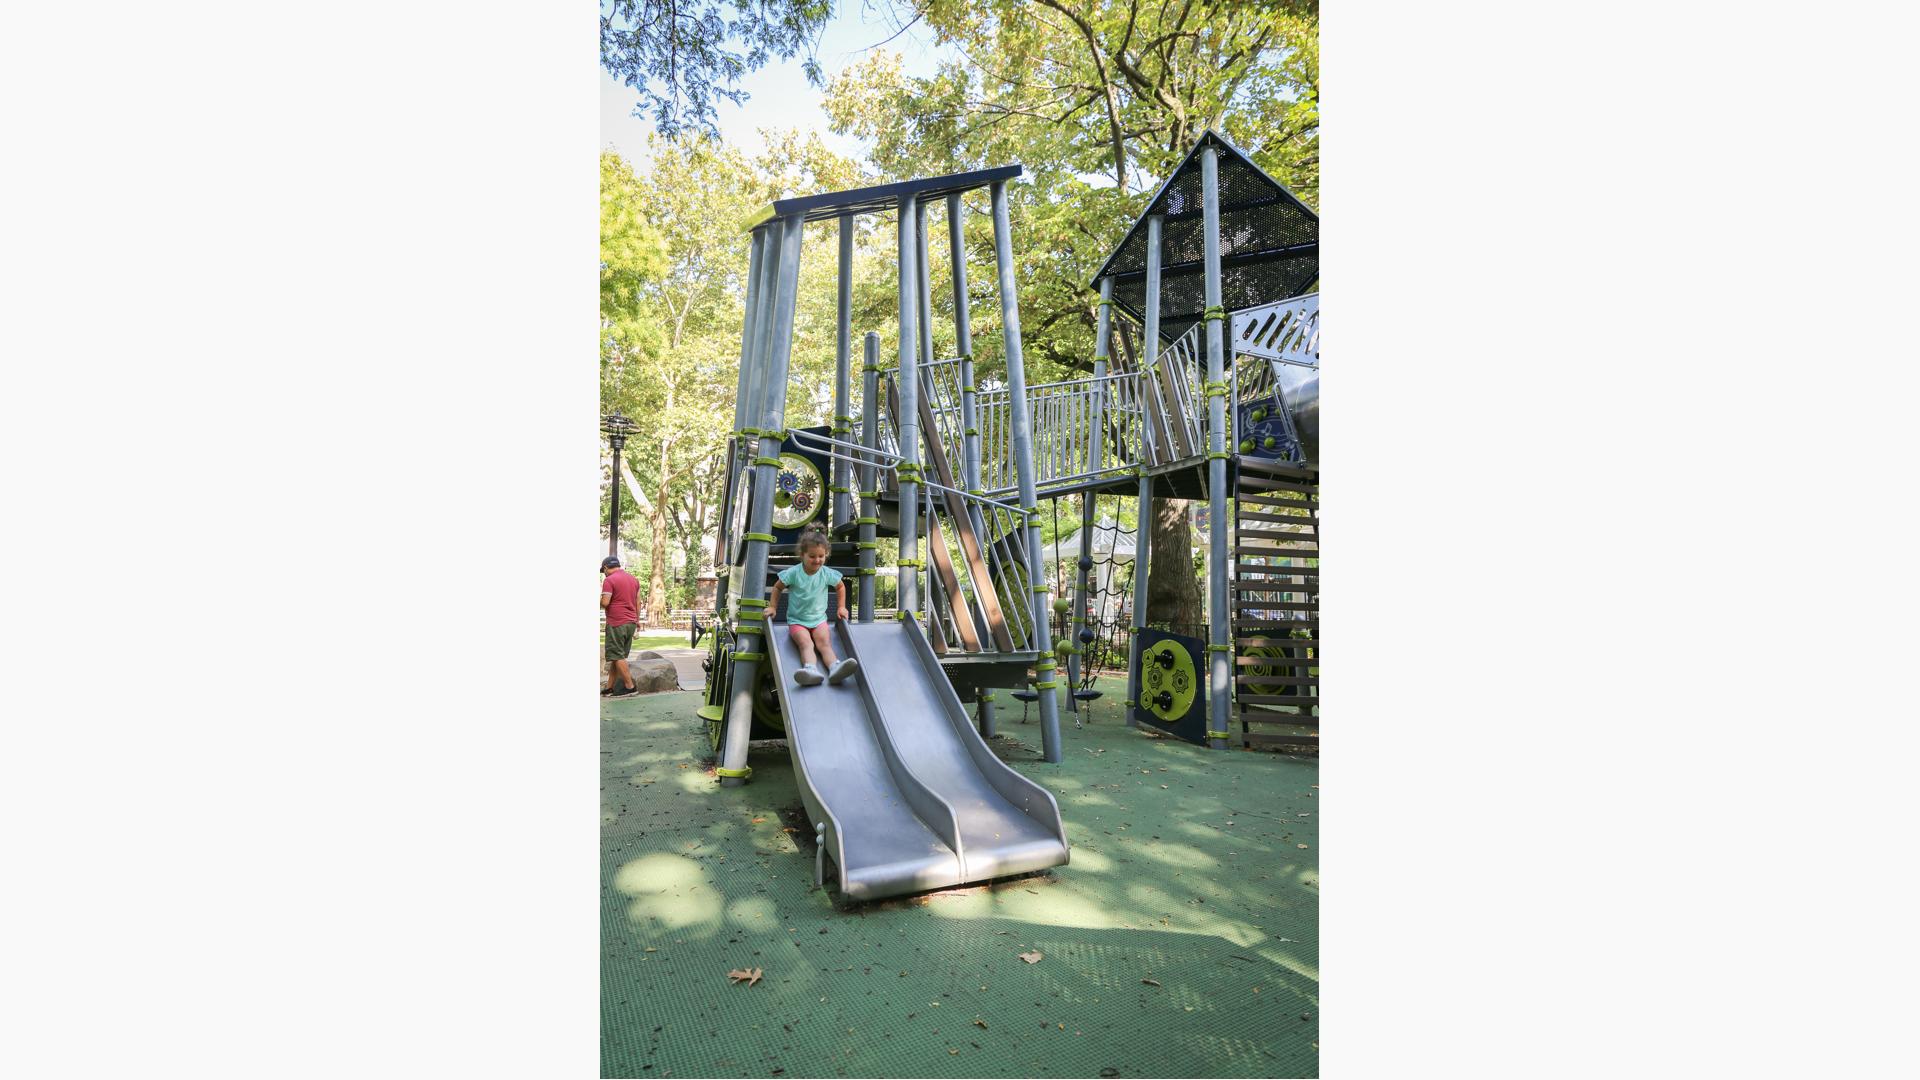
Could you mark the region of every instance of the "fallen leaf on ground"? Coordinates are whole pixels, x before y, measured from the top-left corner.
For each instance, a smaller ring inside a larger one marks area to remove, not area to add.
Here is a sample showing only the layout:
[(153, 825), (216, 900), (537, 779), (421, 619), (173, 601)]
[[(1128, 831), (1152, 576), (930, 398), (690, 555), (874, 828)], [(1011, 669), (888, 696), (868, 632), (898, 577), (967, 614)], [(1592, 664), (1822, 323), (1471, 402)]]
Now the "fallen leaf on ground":
[(1144, 984), (1159, 987), (1163, 984), (1155, 980), (1148, 978), (1144, 978), (1140, 981)]
[(744, 980), (750, 986), (755, 984), (762, 978), (763, 970), (757, 967), (752, 969), (734, 969), (729, 971), (728, 978), (736, 984)]
[(1298, 843), (1296, 848), (1303, 849), (1308, 849), (1309, 845), (1304, 843)]
[(1039, 951), (1031, 951), (1017, 954), (1020, 959), (1030, 964), (1035, 963), (1043, 959), (1044, 954)]
[(983, 1029), (987, 1029), (988, 1025), (984, 1020), (976, 1019), (973, 1023), (977, 1026)]
[(751, 823), (761, 823), (765, 821), (765, 817), (755, 817), (751, 819)]

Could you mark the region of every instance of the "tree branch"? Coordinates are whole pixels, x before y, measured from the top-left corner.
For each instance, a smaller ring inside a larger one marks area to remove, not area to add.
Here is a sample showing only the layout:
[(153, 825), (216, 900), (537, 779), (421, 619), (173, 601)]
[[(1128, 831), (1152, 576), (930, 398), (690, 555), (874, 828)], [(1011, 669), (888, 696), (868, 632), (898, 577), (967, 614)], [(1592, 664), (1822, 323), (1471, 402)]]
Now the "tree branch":
[(1119, 121), (1117, 96), (1107, 76), (1101, 48), (1089, 23), (1076, 13), (1069, 10), (1055, 0), (1040, 0), (1041, 3), (1062, 13), (1079, 28), (1093, 59), (1100, 82), (1103, 86), (1112, 144), (1116, 182), (1123, 196), (1128, 192), (1125, 145)]

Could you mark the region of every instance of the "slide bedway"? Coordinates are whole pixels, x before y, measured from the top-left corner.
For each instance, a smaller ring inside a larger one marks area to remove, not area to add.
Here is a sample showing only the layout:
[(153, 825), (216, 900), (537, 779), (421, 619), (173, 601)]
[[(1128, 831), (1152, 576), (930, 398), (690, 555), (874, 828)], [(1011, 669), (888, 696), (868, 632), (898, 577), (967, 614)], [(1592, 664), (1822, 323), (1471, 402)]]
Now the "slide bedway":
[(825, 863), (831, 859), (841, 896), (865, 900), (1024, 873), (1068, 863), (1069, 851), (1057, 803), (1052, 794), (998, 760), (978, 734), (917, 623), (898, 620), (865, 624), (835, 621), (833, 631), (836, 653), (859, 660), (859, 674), (840, 685), (799, 686), (792, 678), (801, 661), (783, 622), (770, 625), (771, 662), (778, 693), (787, 717), (787, 739), (798, 785), (817, 836), (816, 886), (825, 883)]

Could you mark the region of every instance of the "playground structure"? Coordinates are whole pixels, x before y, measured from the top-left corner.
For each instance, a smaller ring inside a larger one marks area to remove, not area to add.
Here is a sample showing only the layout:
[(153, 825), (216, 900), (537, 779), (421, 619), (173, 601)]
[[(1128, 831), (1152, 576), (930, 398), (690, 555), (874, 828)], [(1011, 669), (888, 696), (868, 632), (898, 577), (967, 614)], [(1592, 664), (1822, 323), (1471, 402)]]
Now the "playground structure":
[[(724, 786), (745, 783), (752, 739), (785, 737), (822, 859), (832, 856), (843, 896), (870, 899), (1062, 865), (1070, 857), (1054, 797), (998, 761), (983, 740), (994, 733), (996, 690), (1006, 688), (1038, 705), (1045, 761), (1061, 762), (1060, 689), (1085, 688), (1081, 659), (1111, 598), (1093, 595), (1095, 559), (1080, 553), (1072, 597), (1055, 600), (1041, 540), (1041, 500), (1081, 495), (1081, 537), (1095, 536), (1094, 495), (1134, 494), (1144, 523), (1156, 497), (1209, 500), (1207, 640), (1147, 625), (1148, 529), (1134, 536), (1127, 721), (1210, 746), (1317, 745), (1317, 294), (1317, 217), (1218, 134), (1208, 132), (1163, 185), (1094, 279), (1100, 298), (1092, 375), (1029, 387), (1023, 366), (1006, 191), (1018, 165), (774, 202), (753, 224), (740, 374), (716, 557), (725, 609), (715, 631), (704, 716)], [(828, 560), (853, 585), (855, 618), (834, 626), (836, 649), (862, 661), (857, 686), (799, 689), (792, 680), (799, 661), (766, 592), (797, 530), (824, 516), (832, 542)], [(822, 428), (788, 429), (786, 402), (801, 236), (807, 222), (840, 222), (834, 420)], [(891, 210), (897, 214), (899, 365), (880, 367), (877, 333), (865, 334), (858, 417), (853, 416), (851, 288), (854, 217)], [(1006, 372), (997, 386), (977, 381), (972, 357), (962, 195), (988, 189)], [(934, 357), (927, 213), (945, 203), (957, 356)], [(883, 539), (896, 542), (897, 618), (875, 622), (875, 581)], [(1141, 344), (1122, 325), (1122, 357), (1109, 356), (1115, 305), (1135, 321)], [(1056, 603), (1067, 631), (1054, 641)]]

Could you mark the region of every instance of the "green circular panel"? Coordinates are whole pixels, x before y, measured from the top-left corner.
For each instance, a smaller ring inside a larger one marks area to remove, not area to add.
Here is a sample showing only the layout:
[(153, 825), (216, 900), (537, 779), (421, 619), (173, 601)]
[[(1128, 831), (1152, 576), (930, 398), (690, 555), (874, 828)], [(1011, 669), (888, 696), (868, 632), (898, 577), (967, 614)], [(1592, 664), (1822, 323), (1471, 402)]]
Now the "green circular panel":
[[(1142, 655), (1142, 693), (1139, 706), (1165, 723), (1174, 723), (1184, 718), (1191, 707), (1197, 691), (1197, 679), (1192, 659), (1186, 650), (1173, 641), (1162, 640), (1149, 647)], [(1161, 693), (1169, 695), (1164, 708), (1159, 702)], [(1171, 657), (1171, 667), (1163, 666), (1162, 656)]]

